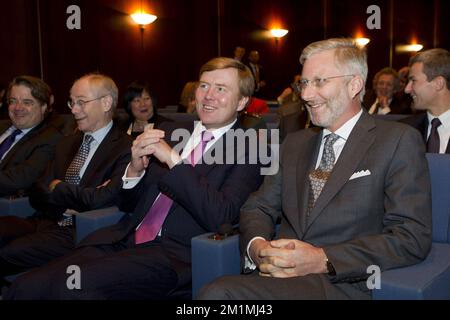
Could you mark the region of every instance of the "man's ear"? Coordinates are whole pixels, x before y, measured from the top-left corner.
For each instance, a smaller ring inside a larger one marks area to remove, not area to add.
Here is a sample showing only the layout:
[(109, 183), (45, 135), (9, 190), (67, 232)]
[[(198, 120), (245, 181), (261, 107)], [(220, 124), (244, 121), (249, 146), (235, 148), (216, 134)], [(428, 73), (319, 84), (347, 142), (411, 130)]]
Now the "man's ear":
[(362, 91), (364, 87), (364, 82), (360, 75), (355, 75), (350, 81), (347, 87), (349, 96), (353, 99)]
[(440, 91), (446, 88), (446, 81), (444, 77), (442, 76), (438, 76), (432, 80), (432, 84), (436, 91)]
[(41, 105), (40, 109), (41, 107), (41, 112), (44, 116), (45, 115), (48, 107), (46, 103), (42, 105)]
[(111, 110), (112, 108), (113, 99), (112, 98), (110, 95), (108, 95), (102, 98), (102, 105), (104, 112), (107, 112)]
[(239, 100), (238, 105), (237, 112), (238, 110), (238, 112), (243, 110), (247, 105), (250, 99), (250, 97), (243, 97)]

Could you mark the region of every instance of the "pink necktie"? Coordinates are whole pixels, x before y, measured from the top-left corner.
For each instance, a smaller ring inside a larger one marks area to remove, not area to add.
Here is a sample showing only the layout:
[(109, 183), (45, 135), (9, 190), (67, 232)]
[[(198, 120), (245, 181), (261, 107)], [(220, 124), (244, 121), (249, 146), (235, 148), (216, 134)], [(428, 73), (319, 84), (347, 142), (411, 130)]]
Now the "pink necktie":
[[(173, 200), (165, 195), (160, 193), (158, 198), (155, 201), (136, 230), (135, 235), (135, 243), (139, 244), (154, 240), (162, 226), (165, 219), (171, 207)], [(204, 131), (202, 134), (202, 139), (190, 154), (189, 157), (191, 165), (195, 166), (202, 157), (203, 153), (208, 142), (215, 138), (210, 131)]]

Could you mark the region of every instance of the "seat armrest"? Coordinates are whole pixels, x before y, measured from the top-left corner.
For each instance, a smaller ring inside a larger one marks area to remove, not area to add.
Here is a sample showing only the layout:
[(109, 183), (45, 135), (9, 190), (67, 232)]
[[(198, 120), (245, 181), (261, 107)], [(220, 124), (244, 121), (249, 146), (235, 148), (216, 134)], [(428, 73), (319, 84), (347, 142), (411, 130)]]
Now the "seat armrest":
[(22, 197), (18, 198), (11, 199), (7, 198), (0, 198), (0, 216), (6, 216), (11, 215), (24, 218), (32, 215), (36, 211), (30, 205), (28, 197)]
[(192, 295), (194, 299), (202, 286), (221, 276), (228, 275), (234, 275), (240, 273), (239, 235), (233, 235), (222, 240), (214, 240), (208, 237), (214, 234), (212, 233), (208, 233), (192, 238), (191, 242), (192, 248)]
[(450, 299), (450, 245), (442, 243), (433, 243), (432, 248), (426, 259), (418, 264), (406, 267), (389, 270), (381, 273), (381, 288), (372, 290), (372, 298), (376, 300), (392, 300), (405, 299), (409, 300), (436, 299)]
[(121, 219), (125, 212), (120, 211), (116, 206), (106, 208), (88, 211), (82, 212), (76, 214), (76, 238), (78, 243), (89, 234), (98, 229), (112, 225), (116, 223)]

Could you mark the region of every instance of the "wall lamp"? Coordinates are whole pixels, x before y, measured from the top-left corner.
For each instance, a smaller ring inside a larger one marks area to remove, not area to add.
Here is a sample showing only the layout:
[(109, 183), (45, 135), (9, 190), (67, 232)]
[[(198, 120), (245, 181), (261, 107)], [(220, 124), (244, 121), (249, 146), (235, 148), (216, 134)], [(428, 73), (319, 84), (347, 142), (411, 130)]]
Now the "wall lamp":
[(419, 44), (409, 44), (407, 45), (397, 45), (396, 47), (396, 51), (399, 52), (417, 52), (423, 49), (423, 45)]
[(142, 28), (140, 29), (144, 29), (146, 25), (153, 23), (157, 18), (157, 16), (150, 14), (143, 12), (145, 11), (140, 11), (133, 14), (131, 14), (131, 17), (135, 23), (136, 23)]
[(358, 47), (359, 46), (361, 48), (365, 47), (370, 41), (370, 39), (369, 38), (359, 37), (354, 39)]
[(285, 29), (271, 29), (270, 32), (273, 37), (277, 39), (279, 39), (285, 36), (289, 31)]

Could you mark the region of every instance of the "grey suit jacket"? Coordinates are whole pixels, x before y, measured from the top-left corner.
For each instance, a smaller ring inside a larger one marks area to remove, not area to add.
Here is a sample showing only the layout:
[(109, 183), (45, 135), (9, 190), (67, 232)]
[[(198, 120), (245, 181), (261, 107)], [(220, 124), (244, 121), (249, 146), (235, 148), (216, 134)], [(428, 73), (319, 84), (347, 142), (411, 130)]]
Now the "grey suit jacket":
[[(424, 147), (419, 132), (405, 125), (376, 119), (364, 112), (351, 133), (323, 190), (309, 216), (307, 210), (309, 191), (308, 173), (315, 167), (322, 136), (322, 130), (307, 129), (288, 135), (282, 147), (280, 165), (280, 170), (276, 176), (268, 176), (260, 189), (250, 197), (241, 210), (241, 249), (245, 248), (250, 240), (257, 235), (272, 240), (276, 220), (282, 218), (278, 238), (298, 239), (323, 248), (336, 271), (336, 276), (328, 278), (333, 283), (344, 283), (343, 291), (346, 285), (355, 285), (360, 289), (364, 289), (368, 266), (377, 265), (383, 270), (414, 264), (425, 258), (431, 246), (431, 206), (430, 183)], [(371, 175), (350, 179), (353, 174), (363, 170), (369, 170)]]

